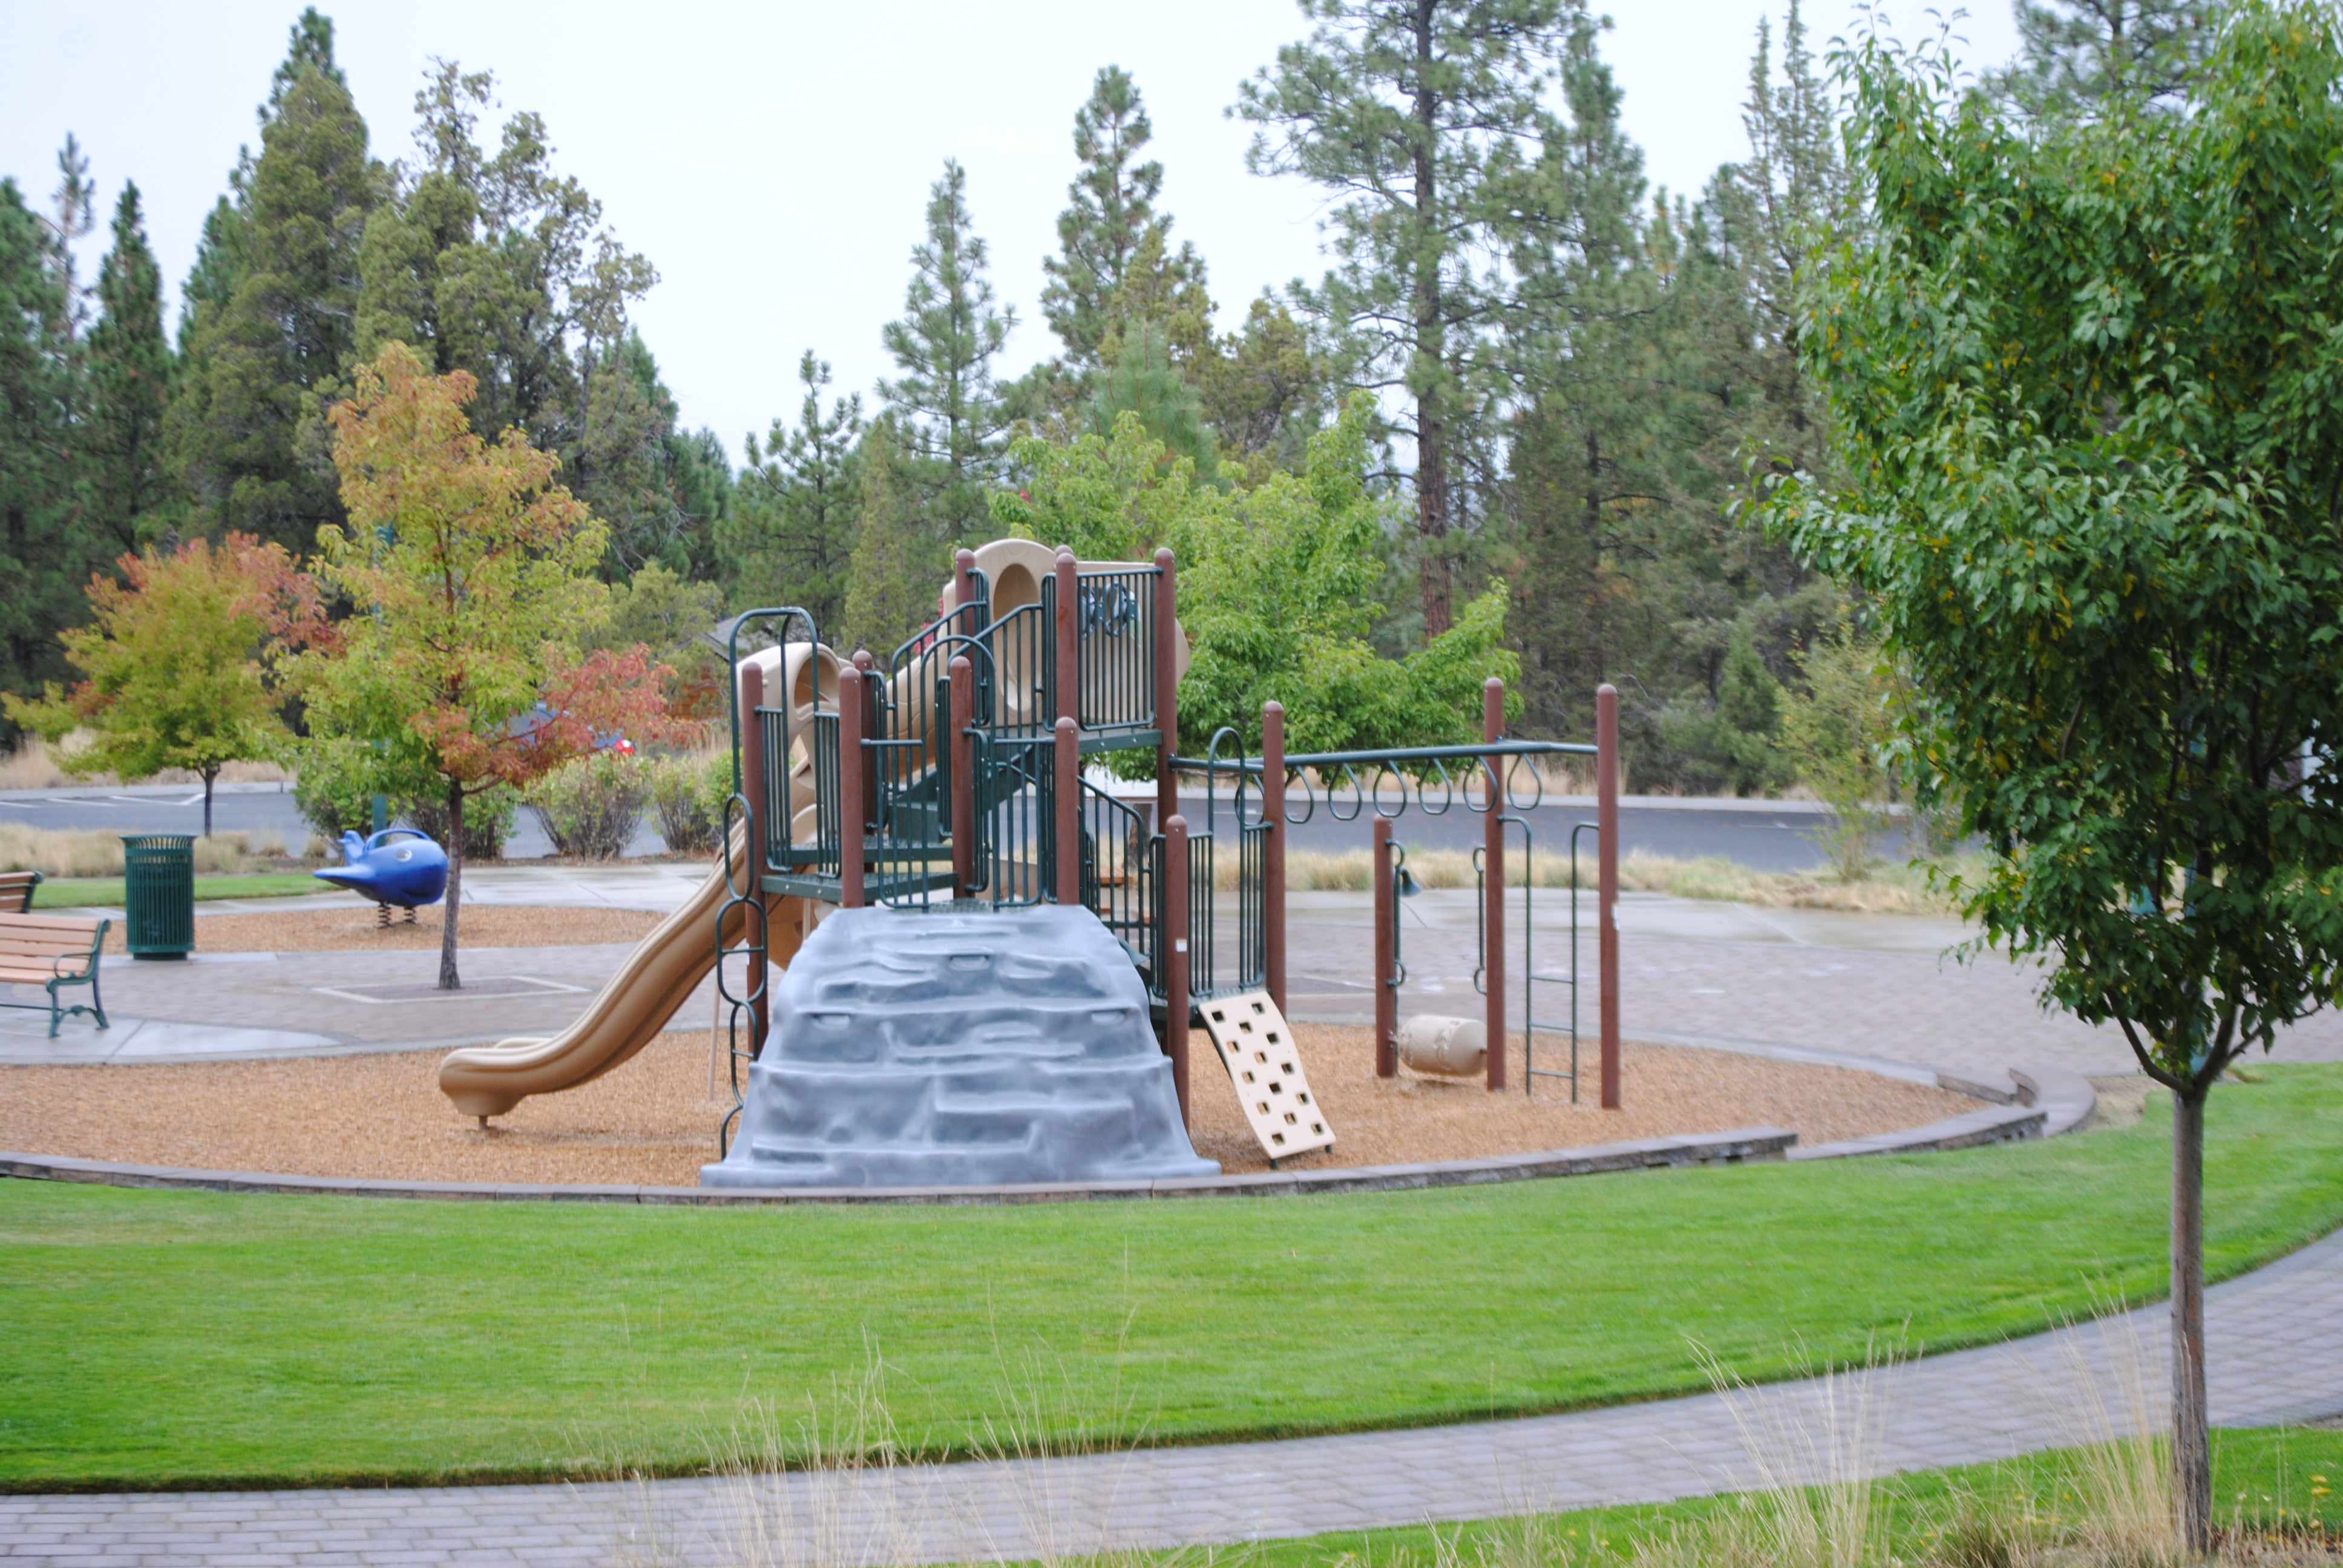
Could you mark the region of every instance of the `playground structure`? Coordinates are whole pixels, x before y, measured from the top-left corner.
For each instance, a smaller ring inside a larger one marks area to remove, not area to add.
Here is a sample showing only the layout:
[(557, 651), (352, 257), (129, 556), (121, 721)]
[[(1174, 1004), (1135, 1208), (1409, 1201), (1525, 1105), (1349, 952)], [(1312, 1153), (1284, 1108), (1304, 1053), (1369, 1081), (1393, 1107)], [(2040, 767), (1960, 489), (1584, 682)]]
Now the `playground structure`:
[[(718, 1185), (941, 1185), (1195, 1174), (1201, 1166), (1188, 1147), (1191, 1026), (1204, 1026), (1272, 1161), (1333, 1142), (1293, 1058), (1286, 1025), (1284, 827), (1323, 808), (1342, 821), (1372, 813), (1375, 845), (1377, 1071), (1397, 1073), (1398, 892), (1404, 864), (1390, 827), (1410, 806), (1434, 816), (1460, 805), (1482, 816), (1479, 989), (1487, 1001), (1482, 1072), (1490, 1091), (1507, 1088), (1506, 861), (1509, 831), (1531, 852), (1521, 763), (1557, 753), (1594, 759), (1600, 814), (1572, 836), (1596, 835), (1604, 1105), (1618, 1105), (1614, 693), (1601, 693), (1596, 745), (1505, 739), (1501, 683), (1488, 682), (1480, 744), (1288, 756), (1280, 706), (1263, 707), (1262, 755), (1249, 758), (1224, 728), (1197, 759), (1177, 755), (1177, 693), (1188, 650), (1177, 625), (1175, 562), (1082, 561), (1030, 540), (1006, 539), (960, 553), (939, 619), (885, 659), (833, 654), (801, 608), (755, 609), (729, 623), (734, 776), (723, 863), (563, 1035), (451, 1053), (440, 1083), (460, 1110), (483, 1118), (608, 1071), (640, 1050), (712, 969), (729, 1035), (733, 1102), (703, 1181)], [(1523, 954), (1523, 1078), (1578, 1079), (1576, 941), (1568, 975), (1540, 975)], [(1570, 1069), (1535, 1065), (1534, 986), (1572, 989)], [(1154, 752), (1153, 799), (1123, 797), (1086, 774), (1086, 763), (1131, 749)], [(1237, 859), (1232, 912), (1214, 875), (1223, 836)], [(1202, 821), (1182, 815), (1181, 780), (1203, 784)], [(1152, 1056), (1131, 1048), (1151, 1024)]]

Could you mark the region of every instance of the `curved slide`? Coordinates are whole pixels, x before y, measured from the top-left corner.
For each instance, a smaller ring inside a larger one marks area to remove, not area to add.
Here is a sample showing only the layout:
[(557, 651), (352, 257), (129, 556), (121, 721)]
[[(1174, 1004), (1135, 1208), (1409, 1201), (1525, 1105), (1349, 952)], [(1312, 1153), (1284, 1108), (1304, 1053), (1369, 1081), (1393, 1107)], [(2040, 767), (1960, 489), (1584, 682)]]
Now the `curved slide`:
[[(564, 1091), (587, 1082), (630, 1060), (668, 1024), (716, 963), (718, 917), (729, 896), (720, 863), (704, 883), (639, 944), (581, 1016), (556, 1037), (524, 1037), (453, 1051), (441, 1064), (438, 1085), (462, 1113), (482, 1118), (506, 1113), (528, 1095)], [(807, 910), (799, 898), (767, 897), (769, 962), (786, 967), (801, 941)], [(734, 909), (721, 937), (727, 945), (739, 939), (749, 916), (745, 904)]]

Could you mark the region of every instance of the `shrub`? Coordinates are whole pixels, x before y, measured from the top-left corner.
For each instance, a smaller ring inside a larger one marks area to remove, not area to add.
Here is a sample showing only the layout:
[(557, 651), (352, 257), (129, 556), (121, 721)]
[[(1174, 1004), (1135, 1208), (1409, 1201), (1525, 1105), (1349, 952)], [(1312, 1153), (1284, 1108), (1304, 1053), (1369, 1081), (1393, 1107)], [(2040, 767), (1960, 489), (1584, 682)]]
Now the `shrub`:
[[(334, 846), (346, 829), (366, 836), (371, 832), (373, 795), (379, 784), (390, 783), (400, 769), (385, 762), (363, 742), (323, 742), (306, 745), (294, 792), (297, 808), (320, 838)], [(499, 787), (471, 798), (466, 802), (464, 859), (499, 858), (521, 803), (516, 791)], [(407, 788), (386, 789), (388, 823), (410, 825), (444, 846), (447, 840), (446, 806), (425, 779), (407, 779)]]
[(630, 755), (604, 750), (573, 761), (531, 786), (523, 798), (537, 810), (559, 854), (594, 859), (614, 859), (622, 855), (641, 818), (648, 792), (647, 767)]
[(643, 770), (657, 826), (669, 851), (681, 856), (713, 855), (720, 836), (724, 805), (730, 785), (730, 758), (727, 751), (709, 757), (676, 757), (661, 759), (645, 765)]

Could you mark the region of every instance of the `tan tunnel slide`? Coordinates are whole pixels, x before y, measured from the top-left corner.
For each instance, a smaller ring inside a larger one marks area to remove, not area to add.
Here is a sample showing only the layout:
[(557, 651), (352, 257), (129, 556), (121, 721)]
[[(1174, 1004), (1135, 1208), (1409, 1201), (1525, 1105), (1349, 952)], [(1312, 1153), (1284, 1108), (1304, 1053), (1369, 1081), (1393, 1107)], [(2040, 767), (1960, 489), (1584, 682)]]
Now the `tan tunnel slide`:
[[(720, 865), (681, 907), (669, 915), (639, 945), (581, 1016), (553, 1038), (515, 1038), (489, 1046), (457, 1050), (441, 1062), (439, 1086), (463, 1114), (483, 1117), (504, 1114), (528, 1096), (567, 1090), (590, 1081), (630, 1060), (669, 1022), (716, 962), (718, 915), (729, 897)], [(769, 896), (766, 901), (769, 962), (785, 967), (803, 938), (804, 900)], [(727, 946), (739, 939), (749, 912), (744, 904), (733, 910), (721, 937)]]
[[(723, 862), (719, 862), (700, 887), (638, 946), (580, 1018), (552, 1038), (523, 1037), (454, 1051), (441, 1064), (438, 1085), (463, 1114), (484, 1117), (506, 1113), (526, 1097), (576, 1088), (631, 1060), (674, 1016), (717, 962), (717, 918), (729, 898)], [(838, 662), (829, 648), (796, 644), (765, 650), (751, 660), (763, 666), (771, 693), (789, 692), (799, 735), (810, 728), (816, 681), (825, 705), (835, 706)], [(784, 968), (794, 956), (811, 912), (800, 898), (766, 897), (768, 962)], [(793, 745), (789, 803), (800, 841), (814, 832), (815, 790), (810, 758), (800, 740)], [(749, 913), (744, 905), (734, 908), (720, 936), (725, 947), (739, 940)], [(731, 835), (731, 863), (751, 876), (745, 823)]]

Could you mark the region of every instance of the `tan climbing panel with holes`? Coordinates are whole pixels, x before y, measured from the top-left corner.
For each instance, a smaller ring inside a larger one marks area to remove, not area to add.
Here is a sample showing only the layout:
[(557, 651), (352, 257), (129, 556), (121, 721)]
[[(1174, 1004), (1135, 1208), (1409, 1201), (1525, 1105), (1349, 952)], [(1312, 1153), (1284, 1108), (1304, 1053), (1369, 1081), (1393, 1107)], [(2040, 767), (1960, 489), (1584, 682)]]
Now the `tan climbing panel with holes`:
[(1332, 1147), (1335, 1139), (1306, 1080), (1290, 1028), (1265, 990), (1203, 1000), (1197, 1005), (1236, 1090), (1246, 1117), (1266, 1153), (1275, 1161), (1302, 1152)]

